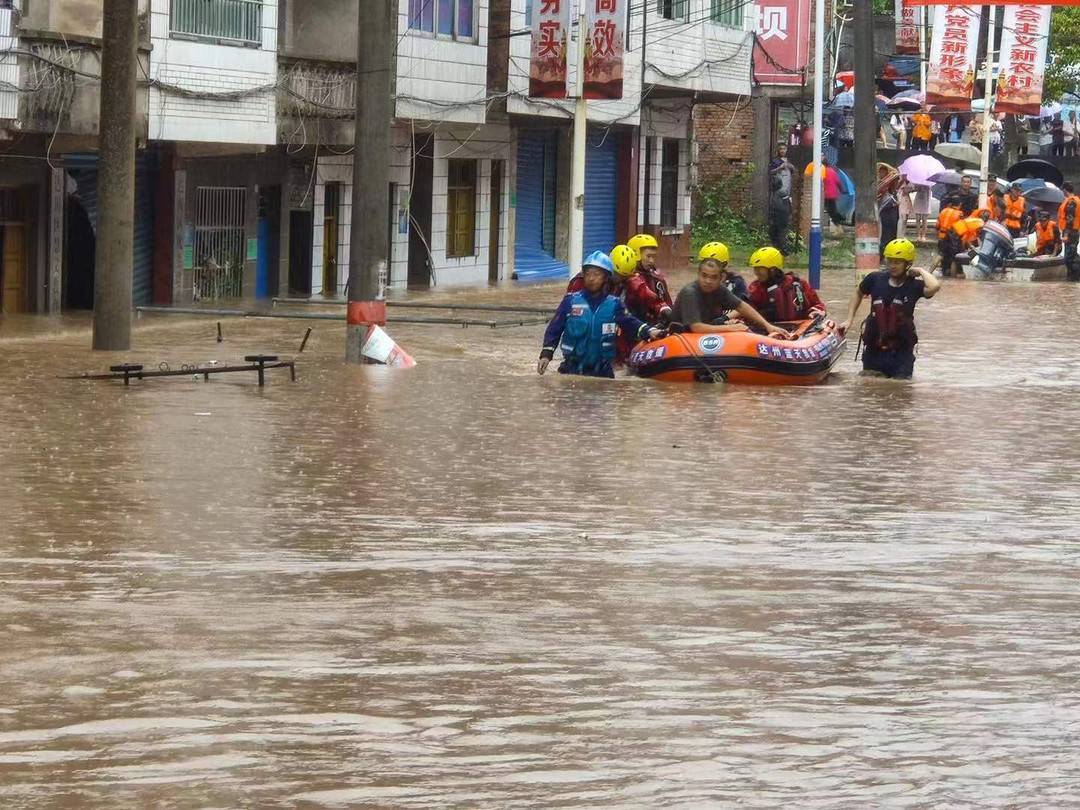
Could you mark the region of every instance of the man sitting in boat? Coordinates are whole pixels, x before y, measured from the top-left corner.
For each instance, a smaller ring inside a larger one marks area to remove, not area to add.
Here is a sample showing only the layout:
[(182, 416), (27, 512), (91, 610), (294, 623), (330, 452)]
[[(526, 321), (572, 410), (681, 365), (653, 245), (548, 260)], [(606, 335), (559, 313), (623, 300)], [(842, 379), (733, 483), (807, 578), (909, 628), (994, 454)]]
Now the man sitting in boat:
[(864, 297), (871, 298), (871, 312), (862, 326), (863, 360), (864, 374), (903, 379), (912, 377), (918, 339), (913, 318), (914, 309), (920, 299), (933, 297), (941, 289), (941, 282), (925, 269), (913, 267), (916, 251), (914, 244), (907, 239), (895, 239), (887, 245), (884, 254), (888, 270), (870, 273), (863, 278), (853, 295), (847, 320), (838, 327), (841, 334), (846, 333), (856, 316)]
[(785, 322), (808, 319), (825, 312), (825, 307), (811, 285), (789, 272), (784, 272), (784, 256), (778, 249), (770, 246), (758, 249), (751, 256), (749, 262), (756, 278), (749, 286), (749, 302), (770, 321)]
[[(707, 258), (699, 263), (697, 279), (684, 287), (676, 297), (672, 319), (695, 333), (716, 333), (749, 331), (748, 322), (769, 336), (786, 338), (791, 336), (787, 331), (770, 323), (753, 306), (737, 297), (723, 284), (723, 271), (719, 262), (713, 258)], [(728, 315), (733, 310), (743, 321), (728, 321)]]
[(1034, 231), (1036, 235), (1036, 256), (1057, 256), (1061, 251), (1061, 239), (1057, 223), (1051, 220), (1049, 212), (1044, 209), (1039, 209), (1037, 213), (1037, 219)]
[(628, 241), (628, 245), (637, 252), (639, 257), (636, 270), (626, 278), (624, 298), (627, 311), (635, 317), (649, 323), (665, 323), (670, 320), (672, 305), (669, 283), (663, 273), (657, 269), (656, 263), (659, 247), (656, 238), (650, 234), (641, 233), (634, 236)]
[(544, 343), (537, 366), (538, 374), (544, 374), (558, 344), (565, 358), (558, 368), (559, 373), (610, 378), (614, 376), (613, 364), (617, 349), (616, 342), (618, 329), (638, 340), (659, 338), (665, 334), (664, 330), (653, 328), (627, 313), (621, 300), (606, 291), (614, 272), (614, 266), (609, 256), (601, 251), (593, 251), (582, 264), (583, 290), (565, 294), (545, 332)]
[(746, 282), (741, 275), (733, 272), (729, 269), (730, 254), (727, 246), (723, 243), (714, 241), (706, 244), (699, 250), (698, 259), (699, 263), (708, 259), (712, 259), (718, 262), (721, 268), (723, 285), (736, 296), (744, 301), (749, 301), (748, 290)]

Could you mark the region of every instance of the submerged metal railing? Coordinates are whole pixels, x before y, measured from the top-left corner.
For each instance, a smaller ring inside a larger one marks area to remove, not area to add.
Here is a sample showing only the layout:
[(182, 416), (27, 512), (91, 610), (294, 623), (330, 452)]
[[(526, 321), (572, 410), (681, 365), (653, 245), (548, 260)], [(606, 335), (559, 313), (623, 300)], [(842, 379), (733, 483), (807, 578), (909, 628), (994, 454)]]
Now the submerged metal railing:
[(246, 44), (257, 45), (262, 43), (261, 28), (263, 5), (261, 0), (172, 0), (171, 7), (170, 27), (171, 33), (191, 36), (239, 41)]
[(193, 271), (193, 278), (192, 301), (210, 301), (241, 297), (243, 293), (243, 266), (222, 267), (210, 266), (195, 267)]

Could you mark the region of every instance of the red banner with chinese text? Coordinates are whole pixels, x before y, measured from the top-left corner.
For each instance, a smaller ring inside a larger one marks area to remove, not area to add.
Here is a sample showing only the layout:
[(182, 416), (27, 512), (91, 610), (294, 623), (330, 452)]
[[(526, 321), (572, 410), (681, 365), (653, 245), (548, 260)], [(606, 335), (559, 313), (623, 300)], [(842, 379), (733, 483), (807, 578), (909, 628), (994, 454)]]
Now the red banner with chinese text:
[(802, 85), (805, 80), (805, 72), (810, 53), (811, 31), (811, 0), (759, 0), (755, 4), (757, 15), (756, 36), (753, 57), (753, 78), (756, 83), (774, 85)]
[[(1080, 0), (1053, 0), (1052, 3), (1045, 0), (990, 0), (980, 5), (1003, 6), (1013, 5), (1034, 6), (1080, 6)], [(904, 0), (905, 3), (914, 6), (948, 6), (953, 4), (947, 0)]]
[(570, 12), (571, 0), (536, 0), (533, 12), (529, 84), (529, 96), (543, 98), (567, 98), (567, 60), (570, 25)]
[(1051, 12), (1051, 6), (1020, 6), (1010, 5), (1005, 8), (999, 60), (995, 110), (999, 112), (1038, 116), (1042, 102), (1043, 78), (1045, 67)]
[(920, 54), (919, 39), (921, 32), (919, 25), (919, 11), (906, 0), (896, 0), (895, 5), (896, 18), (895, 49), (897, 54)]
[(623, 95), (623, 65), (625, 34), (626, 6), (628, 0), (581, 0), (586, 6), (587, 36), (585, 41), (584, 68), (584, 99), (621, 99)]
[(940, 111), (969, 111), (974, 86), (981, 12), (980, 6), (951, 5), (935, 14), (934, 25), (928, 65), (925, 101), (927, 106)]

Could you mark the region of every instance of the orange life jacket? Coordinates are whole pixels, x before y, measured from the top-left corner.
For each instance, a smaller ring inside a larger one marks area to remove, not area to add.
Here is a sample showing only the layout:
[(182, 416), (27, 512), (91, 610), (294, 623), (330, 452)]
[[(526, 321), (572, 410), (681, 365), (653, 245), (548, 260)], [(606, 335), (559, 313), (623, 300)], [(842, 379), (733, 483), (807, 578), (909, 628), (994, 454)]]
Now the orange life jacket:
[(1000, 222), (1002, 217), (1002, 212), (996, 195), (992, 194), (988, 196), (987, 205), (987, 210), (989, 211), (992, 220)]
[(942, 210), (939, 214), (937, 226), (938, 226), (938, 236), (939, 240), (947, 238), (950, 230), (957, 221), (963, 218), (963, 215), (959, 208), (949, 206)]
[[(1058, 226), (1062, 231), (1071, 230), (1080, 230), (1080, 196), (1071, 194), (1063, 201), (1058, 210)], [(1071, 222), (1067, 220), (1067, 209), (1071, 202), (1074, 206), (1073, 218)]]
[(1021, 226), (1026, 206), (1026, 200), (1021, 196), (1014, 200), (1010, 196), (1006, 196), (1005, 201), (1006, 208), (1004, 225), (1009, 228), (1018, 230)]
[(1037, 239), (1036, 246), (1037, 252), (1041, 253), (1045, 250), (1052, 250), (1058, 240), (1057, 224), (1049, 220), (1045, 224), (1036, 222), (1035, 231)]
[(972, 216), (958, 221), (952, 226), (953, 231), (964, 245), (970, 245), (976, 240), (978, 233), (983, 228), (983, 221), (980, 216)]

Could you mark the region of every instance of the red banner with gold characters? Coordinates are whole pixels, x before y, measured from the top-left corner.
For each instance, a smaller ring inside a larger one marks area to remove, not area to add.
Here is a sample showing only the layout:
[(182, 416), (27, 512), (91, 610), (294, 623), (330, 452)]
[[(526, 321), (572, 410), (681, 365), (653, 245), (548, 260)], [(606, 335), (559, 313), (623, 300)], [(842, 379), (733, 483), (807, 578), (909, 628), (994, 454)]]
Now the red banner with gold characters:
[(621, 99), (623, 95), (623, 65), (627, 0), (580, 0), (586, 4), (587, 37), (585, 41), (584, 68), (584, 99)]
[(1034, 116), (1038, 116), (1040, 112), (1051, 12), (1051, 6), (1018, 6), (1010, 5), (1005, 8), (999, 60), (995, 111)]
[(969, 111), (974, 86), (981, 12), (981, 6), (951, 5), (936, 13), (928, 65), (925, 93), (926, 105), (936, 110)]
[(896, 0), (895, 5), (896, 19), (895, 50), (897, 54), (920, 54), (919, 39), (921, 32), (919, 25), (919, 11), (906, 0)]
[(567, 59), (570, 28), (570, 12), (571, 0), (536, 0), (533, 9), (529, 86), (529, 96), (541, 98), (567, 98)]

